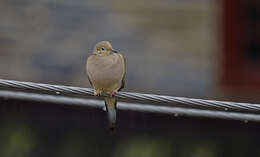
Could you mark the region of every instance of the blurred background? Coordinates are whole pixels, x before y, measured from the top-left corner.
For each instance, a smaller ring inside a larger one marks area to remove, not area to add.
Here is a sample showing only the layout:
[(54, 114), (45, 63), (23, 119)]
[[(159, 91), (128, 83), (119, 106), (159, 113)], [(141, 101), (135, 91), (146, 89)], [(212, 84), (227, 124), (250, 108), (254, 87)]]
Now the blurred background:
[[(109, 0), (102, 0), (98, 1), (90, 0), (0, 0), (0, 79), (4, 79), (85, 87), (90, 87), (85, 71), (85, 62), (97, 42), (104, 40), (109, 40), (115, 49), (120, 50), (127, 60), (126, 91), (187, 97), (260, 103), (260, 28), (260, 2), (256, 0), (148, 0)], [(91, 108), (64, 106), (62, 105), (0, 99), (0, 157), (41, 157), (100, 156), (123, 157), (138, 156), (142, 157), (173, 156), (179, 157), (260, 156), (259, 143), (260, 137), (259, 133), (260, 127), (258, 123), (183, 117), (173, 117), (166, 115), (118, 111), (118, 121), (116, 133), (112, 134), (108, 130), (105, 112)]]

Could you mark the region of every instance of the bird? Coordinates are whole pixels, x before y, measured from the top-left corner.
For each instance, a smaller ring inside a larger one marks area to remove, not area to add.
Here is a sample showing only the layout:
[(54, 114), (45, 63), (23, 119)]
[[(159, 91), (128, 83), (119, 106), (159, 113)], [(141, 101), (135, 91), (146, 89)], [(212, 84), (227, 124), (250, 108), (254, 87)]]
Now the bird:
[(91, 55), (87, 58), (86, 65), (86, 69), (88, 77), (89, 82), (93, 89), (95, 96), (100, 96), (103, 94), (107, 94), (108, 96), (104, 98), (108, 118), (109, 128), (113, 131), (115, 128), (116, 122), (116, 118), (117, 100), (115, 96), (116, 93), (125, 87), (125, 83), (126, 67), (125, 59), (122, 54), (118, 51), (114, 49), (109, 41), (101, 41), (96, 44)]

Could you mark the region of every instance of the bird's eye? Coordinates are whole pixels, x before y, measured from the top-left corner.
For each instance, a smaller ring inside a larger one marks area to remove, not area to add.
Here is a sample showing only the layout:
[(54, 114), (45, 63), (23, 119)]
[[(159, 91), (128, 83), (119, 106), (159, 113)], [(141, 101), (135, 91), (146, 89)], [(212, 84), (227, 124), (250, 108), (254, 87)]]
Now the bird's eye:
[(106, 49), (103, 47), (100, 49), (103, 51)]

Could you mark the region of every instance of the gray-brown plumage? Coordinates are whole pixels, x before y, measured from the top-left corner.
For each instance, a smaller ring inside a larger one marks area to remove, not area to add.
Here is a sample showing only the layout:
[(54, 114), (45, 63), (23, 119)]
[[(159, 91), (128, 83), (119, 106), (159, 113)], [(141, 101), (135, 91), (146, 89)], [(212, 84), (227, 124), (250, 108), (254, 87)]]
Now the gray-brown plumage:
[(119, 53), (116, 51), (112, 49), (112, 45), (107, 41), (102, 41), (98, 43), (97, 43), (93, 51), (92, 55), (88, 57), (86, 67), (89, 81), (94, 91), (94, 95), (98, 96), (102, 94), (103, 93), (109, 94), (111, 96), (109, 97), (105, 97), (105, 103), (108, 114), (109, 125), (112, 130), (114, 129), (116, 121), (116, 99), (114, 96), (116, 92), (120, 91), (120, 89), (124, 88), (125, 80), (125, 60), (123, 56)]

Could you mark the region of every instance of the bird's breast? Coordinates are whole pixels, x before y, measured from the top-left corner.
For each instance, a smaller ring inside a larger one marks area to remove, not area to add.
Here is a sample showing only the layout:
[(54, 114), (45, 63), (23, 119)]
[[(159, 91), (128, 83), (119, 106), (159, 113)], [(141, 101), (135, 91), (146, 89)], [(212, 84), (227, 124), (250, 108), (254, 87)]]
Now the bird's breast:
[(91, 81), (96, 88), (105, 89), (117, 88), (118, 85), (119, 87), (123, 76), (123, 72), (124, 72), (123, 66), (120, 66), (121, 63), (120, 62), (117, 57), (113, 56), (107, 56), (99, 57), (101, 56), (97, 57), (90, 60), (90, 62), (88, 61), (87, 65), (87, 69), (89, 77), (90, 77)]

